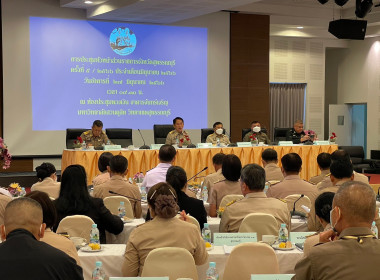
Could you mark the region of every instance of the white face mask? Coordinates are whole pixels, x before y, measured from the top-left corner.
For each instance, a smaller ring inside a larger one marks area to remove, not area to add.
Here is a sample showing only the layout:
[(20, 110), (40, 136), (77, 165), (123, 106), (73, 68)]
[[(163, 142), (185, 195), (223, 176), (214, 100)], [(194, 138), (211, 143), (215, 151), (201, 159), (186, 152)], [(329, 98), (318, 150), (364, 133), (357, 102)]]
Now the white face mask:
[(252, 131), (257, 133), (261, 131), (261, 127), (257, 126), (256, 125), (253, 129), (252, 127)]
[(223, 129), (221, 128), (217, 129), (215, 132), (217, 133), (215, 134), (221, 135), (223, 133)]

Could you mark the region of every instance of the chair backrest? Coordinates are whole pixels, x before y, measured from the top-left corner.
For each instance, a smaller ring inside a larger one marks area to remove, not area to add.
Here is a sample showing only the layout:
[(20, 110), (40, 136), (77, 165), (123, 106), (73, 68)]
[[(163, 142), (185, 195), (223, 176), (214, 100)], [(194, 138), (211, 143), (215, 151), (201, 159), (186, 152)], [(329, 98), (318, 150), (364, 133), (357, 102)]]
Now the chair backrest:
[(274, 130), (274, 135), (273, 137), (274, 141), (278, 142), (279, 141), (285, 141), (286, 139), (286, 133), (293, 128), (281, 128), (275, 127)]
[(245, 135), (252, 130), (250, 129), (252, 128), (246, 128), (242, 129), (242, 140), (243, 140)]
[(134, 215), (132, 207), (130, 202), (127, 198), (120, 196), (111, 196), (104, 198), (104, 205), (109, 209), (112, 214), (117, 215), (118, 215), (118, 209), (120, 205), (120, 202), (123, 201), (126, 212), (126, 217), (133, 219), (134, 217)]
[(154, 143), (157, 144), (165, 144), (166, 138), (168, 133), (174, 129), (173, 127), (174, 126), (170, 124), (164, 125), (159, 125), (155, 124), (153, 127), (154, 133)]
[(242, 195), (234, 194), (230, 194), (232, 195), (227, 195), (222, 198), (224, 199), (222, 199), (219, 207), (224, 207), (230, 202), (234, 200), (239, 200), (245, 197)]
[(152, 277), (169, 276), (169, 280), (175, 280), (178, 278), (190, 278), (194, 280), (198, 280), (198, 276), (196, 267), (194, 259), (190, 252), (183, 248), (171, 247), (165, 247), (161, 248), (158, 248), (151, 251), (146, 258), (141, 276), (144, 277)]
[(113, 144), (121, 145), (123, 147), (129, 147), (127, 146), (133, 145), (132, 134), (132, 129), (118, 128), (107, 128), (105, 131), (108, 137)]
[(89, 217), (84, 215), (71, 215), (73, 216), (68, 216), (62, 219), (60, 222), (56, 231), (58, 233), (63, 233), (67, 232), (70, 237), (81, 237), (89, 241), (91, 228), (93, 223), (94, 225), (94, 221)]
[(227, 260), (224, 272), (223, 280), (251, 279), (251, 274), (279, 274), (279, 268), (278, 261), (274, 250), (268, 244), (262, 243), (250, 242), (252, 243), (245, 243), (237, 245), (232, 251)]
[(239, 232), (256, 232), (257, 234), (258, 241), (262, 241), (262, 235), (273, 235), (277, 236), (278, 234), (279, 225), (273, 215), (264, 213), (251, 213), (246, 216), (243, 220), (239, 228)]
[[(200, 230), (200, 225), (197, 219), (196, 220), (193, 216), (187, 215), (188, 221), (186, 222), (190, 222), (192, 224), (196, 225), (199, 230)], [(176, 217), (180, 219), (182, 217), (178, 214)]]
[(202, 128), (201, 131), (201, 143), (205, 143), (207, 138), (210, 134), (213, 134), (214, 132), (213, 128)]
[(341, 149), (347, 152), (348, 155), (349, 153), (350, 159), (351, 157), (352, 164), (357, 164), (362, 163), (363, 160), (365, 156), (364, 149), (362, 146), (339, 146), (338, 149)]
[(84, 128), (78, 129), (79, 128), (73, 129), (74, 128), (69, 128), (67, 129), (66, 130), (66, 148), (69, 149), (73, 149), (74, 147), (74, 141), (77, 141), (77, 137), (78, 137), (84, 132), (88, 130), (89, 129), (82, 129)]
[(300, 206), (304, 205), (311, 209), (311, 203), (310, 199), (306, 196), (300, 198), (301, 194), (291, 194), (293, 195), (289, 195), (285, 198), (287, 205), (288, 209), (290, 212), (292, 211), (294, 206), (294, 202), (298, 199), (299, 199), (296, 204), (295, 210), (299, 212), (301, 212), (307, 214), (307, 212)]

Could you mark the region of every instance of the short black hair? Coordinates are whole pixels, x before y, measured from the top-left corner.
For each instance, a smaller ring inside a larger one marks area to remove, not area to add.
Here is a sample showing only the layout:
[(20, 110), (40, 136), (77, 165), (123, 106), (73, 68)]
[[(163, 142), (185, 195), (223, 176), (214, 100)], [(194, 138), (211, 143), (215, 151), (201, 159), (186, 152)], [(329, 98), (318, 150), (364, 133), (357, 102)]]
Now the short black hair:
[(110, 169), (113, 172), (118, 174), (122, 174), (127, 170), (128, 166), (128, 162), (127, 158), (121, 155), (117, 155), (112, 157), (109, 163)]
[(43, 221), (46, 225), (47, 228), (51, 229), (57, 222), (57, 212), (55, 207), (53, 203), (49, 197), (47, 193), (40, 191), (33, 191), (29, 193), (25, 195), (25, 196), (38, 202), (42, 208), (43, 214)]
[(187, 182), (187, 176), (185, 171), (182, 167), (178, 166), (171, 166), (167, 171), (166, 178), (166, 182), (174, 188), (178, 194), (186, 184)]
[(353, 166), (351, 162), (346, 160), (334, 160), (331, 165), (330, 168), (331, 175), (338, 179), (349, 178), (352, 176), (353, 172)]
[(93, 126), (99, 127), (103, 127), (103, 124), (101, 120), (96, 120), (93, 122)]
[(246, 184), (250, 190), (263, 190), (265, 186), (265, 171), (260, 165), (256, 164), (250, 164), (246, 165), (242, 168), (241, 173), (240, 180)]
[(177, 117), (173, 119), (173, 126), (175, 124), (177, 120), (181, 120), (184, 124), (184, 122), (183, 118), (179, 117)]
[(102, 172), (106, 171), (110, 161), (113, 156), (113, 154), (109, 152), (105, 152), (101, 154), (98, 161), (98, 169)]
[(350, 156), (346, 151), (342, 150), (338, 150), (334, 151), (331, 155), (331, 159), (332, 161), (337, 160), (344, 160), (351, 161)]
[(171, 145), (166, 144), (162, 146), (161, 146), (159, 150), (159, 159), (163, 162), (171, 162), (174, 158), (176, 156), (176, 152), (175, 148)]
[(213, 163), (213, 164), (218, 165), (222, 165), (224, 157), (227, 156), (223, 153), (218, 153), (214, 155), (212, 159)]
[(259, 121), (255, 120), (251, 122), (251, 125), (255, 123), (259, 123), (261, 126), (261, 123)]
[(328, 169), (330, 167), (331, 163), (331, 155), (328, 153), (320, 153), (317, 157), (317, 162), (320, 168), (323, 169)]
[(287, 172), (300, 172), (302, 165), (302, 160), (300, 156), (298, 154), (294, 153), (291, 153), (284, 155), (281, 159), (282, 166), (286, 173)]
[(222, 125), (223, 127), (223, 123), (221, 122), (216, 122), (213, 124), (213, 128), (214, 128), (218, 125)]
[(278, 160), (278, 156), (276, 151), (275, 150), (271, 148), (268, 148), (264, 150), (261, 156), (264, 161), (269, 162), (277, 161)]
[(45, 178), (49, 177), (53, 174), (56, 173), (56, 169), (54, 165), (50, 163), (46, 162), (45, 162), (40, 165), (41, 166), (36, 167), (37, 176), (40, 180), (44, 180)]
[(331, 192), (324, 192), (317, 197), (315, 201), (315, 212), (317, 216), (324, 220), (328, 223), (330, 223), (330, 212), (332, 208), (333, 199), (335, 195), (335, 193)]
[(240, 177), (242, 167), (240, 159), (235, 155), (231, 154), (229, 154), (224, 157), (222, 165), (222, 173), (225, 178), (230, 181), (238, 181)]

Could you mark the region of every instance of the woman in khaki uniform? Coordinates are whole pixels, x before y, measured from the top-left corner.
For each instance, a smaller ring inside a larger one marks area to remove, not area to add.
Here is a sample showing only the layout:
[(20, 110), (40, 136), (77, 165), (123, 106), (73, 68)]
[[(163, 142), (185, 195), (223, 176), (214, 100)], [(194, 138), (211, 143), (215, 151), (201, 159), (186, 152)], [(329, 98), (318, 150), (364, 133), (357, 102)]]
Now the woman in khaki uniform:
[(50, 163), (46, 162), (47, 163), (42, 163), (40, 166), (36, 167), (37, 176), (39, 180), (40, 181), (32, 185), (31, 190), (32, 191), (42, 191), (46, 193), (51, 197), (55, 199), (58, 198), (60, 190), (60, 184), (57, 180), (56, 169), (54, 165)]
[(136, 228), (131, 234), (128, 241), (124, 255), (125, 259), (122, 268), (123, 276), (128, 277), (133, 277), (141, 275), (145, 260), (151, 250), (163, 247), (177, 247), (187, 249), (193, 257), (196, 265), (203, 265), (207, 260), (208, 256), (203, 239), (200, 234), (199, 228), (192, 224), (181, 220), (175, 217), (179, 209), (177, 202), (176, 193), (174, 189), (166, 183), (158, 183), (151, 188), (148, 193), (148, 204), (153, 220), (146, 223)]

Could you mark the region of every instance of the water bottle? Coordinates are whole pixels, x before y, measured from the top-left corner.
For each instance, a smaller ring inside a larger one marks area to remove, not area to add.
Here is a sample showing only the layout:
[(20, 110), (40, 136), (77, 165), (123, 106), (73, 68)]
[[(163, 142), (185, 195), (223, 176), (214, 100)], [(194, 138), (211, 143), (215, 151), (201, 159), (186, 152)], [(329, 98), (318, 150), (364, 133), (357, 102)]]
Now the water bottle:
[(287, 242), (288, 240), (288, 231), (286, 227), (286, 224), (281, 224), (281, 226), (279, 232), (278, 241), (281, 242)]
[(90, 243), (99, 244), (100, 244), (99, 235), (99, 231), (97, 227), (97, 224), (93, 224), (92, 227), (90, 234)]
[(92, 279), (95, 280), (106, 280), (106, 275), (104, 271), (102, 266), (102, 262), (101, 261), (97, 261), (96, 264), (96, 266), (93, 272), (92, 273)]
[(124, 205), (124, 201), (120, 201), (120, 204), (118, 210), (118, 215), (120, 218), (124, 218), (124, 217), (126, 214), (125, 206)]
[(207, 202), (208, 200), (208, 191), (207, 186), (205, 186), (203, 187), (202, 196), (203, 202)]
[(86, 148), (86, 143), (84, 140), (82, 143), (82, 149), (85, 150)]
[(26, 195), (26, 191), (24, 187), (22, 187), (20, 192), (20, 196), (23, 197)]
[(216, 263), (214, 262), (210, 262), (209, 265), (209, 267), (206, 272), (206, 279), (209, 280), (217, 280), (219, 279), (219, 275), (216, 269)]
[(111, 145), (110, 139), (109, 141), (108, 139), (106, 145)]
[(204, 228), (202, 230), (202, 238), (203, 238), (205, 242), (207, 242), (211, 243), (211, 232), (209, 228), (209, 224), (208, 223), (204, 223)]
[(141, 200), (145, 200), (146, 201), (147, 200), (147, 196), (146, 187), (141, 187)]
[(266, 194), (269, 188), (269, 184), (267, 183), (265, 183), (264, 192)]
[(376, 225), (375, 221), (373, 221), (372, 224), (371, 230), (372, 232), (376, 237), (377, 239), (378, 237), (378, 229)]
[(217, 136), (217, 141), (216, 146), (219, 147), (220, 147), (220, 140)]

